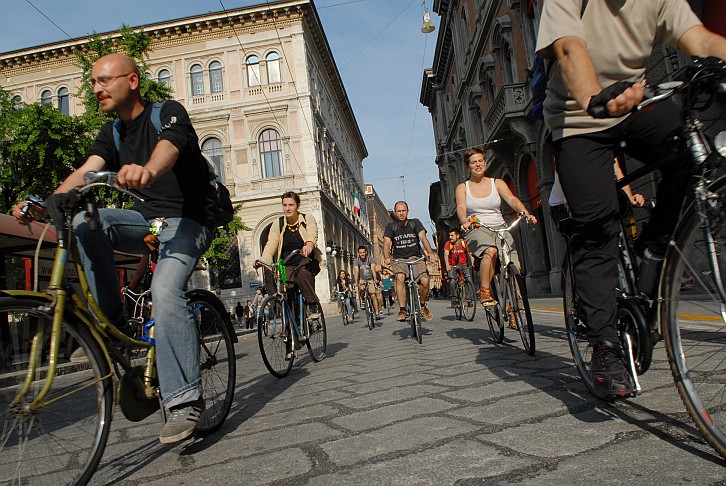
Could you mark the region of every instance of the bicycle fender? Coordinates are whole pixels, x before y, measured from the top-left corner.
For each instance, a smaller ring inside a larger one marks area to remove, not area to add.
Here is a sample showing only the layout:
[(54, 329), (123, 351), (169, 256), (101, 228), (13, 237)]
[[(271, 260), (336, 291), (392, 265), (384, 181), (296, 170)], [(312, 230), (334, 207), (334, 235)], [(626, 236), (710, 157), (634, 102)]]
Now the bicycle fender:
[[(68, 299), (65, 309), (66, 319), (76, 321), (87, 328), (101, 349), (110, 369), (113, 369), (113, 362), (106, 346), (105, 342), (98, 332), (95, 325), (87, 318), (80, 313), (72, 301)], [(0, 298), (5, 297), (11, 297), (16, 299), (29, 300), (42, 300), (52, 304), (53, 298), (50, 294), (35, 291), (19, 290), (0, 290)]]
[(238, 338), (236, 332), (232, 324), (229, 314), (224, 305), (217, 295), (210, 291), (203, 289), (194, 289), (186, 292), (186, 297), (191, 298), (196, 295), (204, 296), (208, 300), (210, 301), (223, 319), (226, 327), (230, 335), (230, 337), (233, 343), (238, 343)]

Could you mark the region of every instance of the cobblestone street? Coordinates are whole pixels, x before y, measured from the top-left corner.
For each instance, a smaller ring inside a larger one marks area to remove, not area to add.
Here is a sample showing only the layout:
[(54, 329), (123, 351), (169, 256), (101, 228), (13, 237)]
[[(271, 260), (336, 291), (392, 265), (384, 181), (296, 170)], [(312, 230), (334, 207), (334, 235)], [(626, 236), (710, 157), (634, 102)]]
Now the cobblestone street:
[(422, 346), (411, 339), (407, 323), (396, 323), (394, 315), (387, 316), (370, 332), (360, 318), (344, 328), (340, 317), (327, 312), (328, 357), (320, 363), (312, 362), (303, 348), (288, 378), (274, 379), (262, 364), (255, 334), (242, 335), (236, 349), (238, 360), (236, 400), (223, 429), (209, 437), (173, 447), (159, 445), (157, 435), (162, 422), (159, 413), (136, 425), (125, 420), (117, 409), (107, 450), (93, 484), (314, 484), (582, 484), (725, 484), (724, 462), (706, 445), (686, 414), (671, 378), (662, 344), (657, 346), (651, 370), (641, 379), (644, 391), (638, 398), (609, 405), (592, 398), (581, 385), (571, 361), (557, 300), (533, 300), (537, 353), (533, 358), (525, 353), (515, 331), (506, 329), (504, 345), (494, 345), (479, 308), (474, 322), (456, 320), (446, 301), (432, 301), (433, 321), (425, 322)]

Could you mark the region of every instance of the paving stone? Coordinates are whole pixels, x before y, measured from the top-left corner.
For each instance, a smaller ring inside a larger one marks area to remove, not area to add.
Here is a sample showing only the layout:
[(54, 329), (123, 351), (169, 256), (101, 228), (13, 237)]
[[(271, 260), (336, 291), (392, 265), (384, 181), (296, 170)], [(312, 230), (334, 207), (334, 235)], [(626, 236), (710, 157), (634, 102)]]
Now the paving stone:
[(526, 380), (522, 379), (513, 379), (497, 381), (480, 387), (465, 388), (444, 393), (443, 395), (449, 398), (471, 402), (481, 402), (497, 398), (516, 394), (537, 389), (542, 389), (552, 385), (553, 381), (545, 378), (537, 377), (528, 377)]
[(455, 405), (441, 400), (430, 398), (420, 398), (361, 412), (355, 412), (342, 417), (334, 418), (332, 422), (346, 429), (356, 432), (378, 428), (397, 421), (409, 419), (417, 416), (435, 414), (454, 407)]
[(342, 405), (355, 409), (361, 409), (393, 402), (417, 398), (423, 395), (428, 395), (440, 393), (446, 388), (423, 384), (419, 385), (405, 386), (391, 389), (365, 395), (365, 400), (360, 397), (346, 399), (336, 401)]

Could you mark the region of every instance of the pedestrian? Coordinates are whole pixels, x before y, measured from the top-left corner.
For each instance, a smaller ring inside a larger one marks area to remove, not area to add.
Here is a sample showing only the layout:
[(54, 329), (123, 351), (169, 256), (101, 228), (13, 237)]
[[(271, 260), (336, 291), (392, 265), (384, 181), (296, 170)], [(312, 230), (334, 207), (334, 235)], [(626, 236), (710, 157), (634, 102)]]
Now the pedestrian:
[(255, 329), (256, 311), (253, 301), (248, 299), (244, 310), (246, 325), (246, 329)]
[(594, 386), (602, 396), (628, 396), (635, 387), (627, 367), (617, 330), (617, 265), (619, 222), (619, 203), (613, 176), (613, 150), (617, 148), (647, 165), (658, 164), (660, 172), (656, 206), (649, 223), (635, 242), (636, 253), (664, 254), (689, 184), (691, 165), (683, 151), (675, 150), (666, 141), (682, 129), (680, 107), (674, 103), (658, 103), (640, 111), (632, 111), (643, 100), (646, 63), (656, 43), (676, 47), (690, 55), (726, 59), (726, 39), (706, 29), (685, 0), (612, 1), (596, 0), (549, 0), (543, 2), (536, 47), (537, 54), (552, 61), (544, 107), (544, 118), (553, 140), (552, 152), (561, 184), (573, 219), (571, 250), (578, 295), (587, 322), (587, 339), (593, 347), (591, 370)]
[(242, 328), (245, 321), (246, 315), (245, 308), (241, 303), (239, 300), (235, 308), (235, 314), (237, 321), (238, 327)]
[[(188, 438), (195, 432), (204, 407), (200, 374), (199, 346), (194, 316), (188, 304), (184, 289), (198, 261), (212, 241), (212, 199), (206, 183), (210, 178), (209, 167), (200, 150), (198, 138), (184, 105), (174, 100), (165, 101), (157, 112), (149, 100), (142, 98), (140, 91), (142, 76), (137, 65), (126, 55), (115, 53), (100, 57), (92, 67), (90, 82), (100, 109), (104, 114), (115, 114), (119, 120), (105, 122), (87, 152), (87, 160), (59, 185), (52, 196), (62, 200), (73, 188), (82, 185), (86, 172), (108, 170), (117, 172), (118, 184), (133, 190), (143, 198), (130, 209), (112, 207), (99, 209), (100, 230), (92, 228), (83, 211), (72, 220), (81, 263), (86, 270), (90, 290), (105, 315), (123, 332), (129, 327), (123, 318), (118, 279), (114, 258), (114, 249), (136, 254), (149, 252), (143, 240), (152, 224), (158, 226), (159, 252), (151, 288), (154, 297), (156, 368), (166, 420), (159, 437), (161, 443), (168, 444)], [(26, 203), (20, 202), (12, 212), (20, 224), (25, 224), (21, 210)], [(162, 129), (157, 131), (151, 118), (153, 113), (159, 114)]]

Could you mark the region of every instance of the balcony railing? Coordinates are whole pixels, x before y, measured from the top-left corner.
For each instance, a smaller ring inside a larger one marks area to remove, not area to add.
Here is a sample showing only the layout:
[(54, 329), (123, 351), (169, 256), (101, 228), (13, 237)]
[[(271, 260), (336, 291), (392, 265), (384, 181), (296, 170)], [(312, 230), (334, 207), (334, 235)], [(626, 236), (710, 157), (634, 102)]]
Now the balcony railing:
[(502, 122), (507, 118), (513, 116), (524, 116), (524, 111), (531, 96), (527, 83), (507, 84), (500, 90), (489, 111), (485, 119), (485, 123), (486, 135), (491, 137), (497, 133), (501, 127)]

